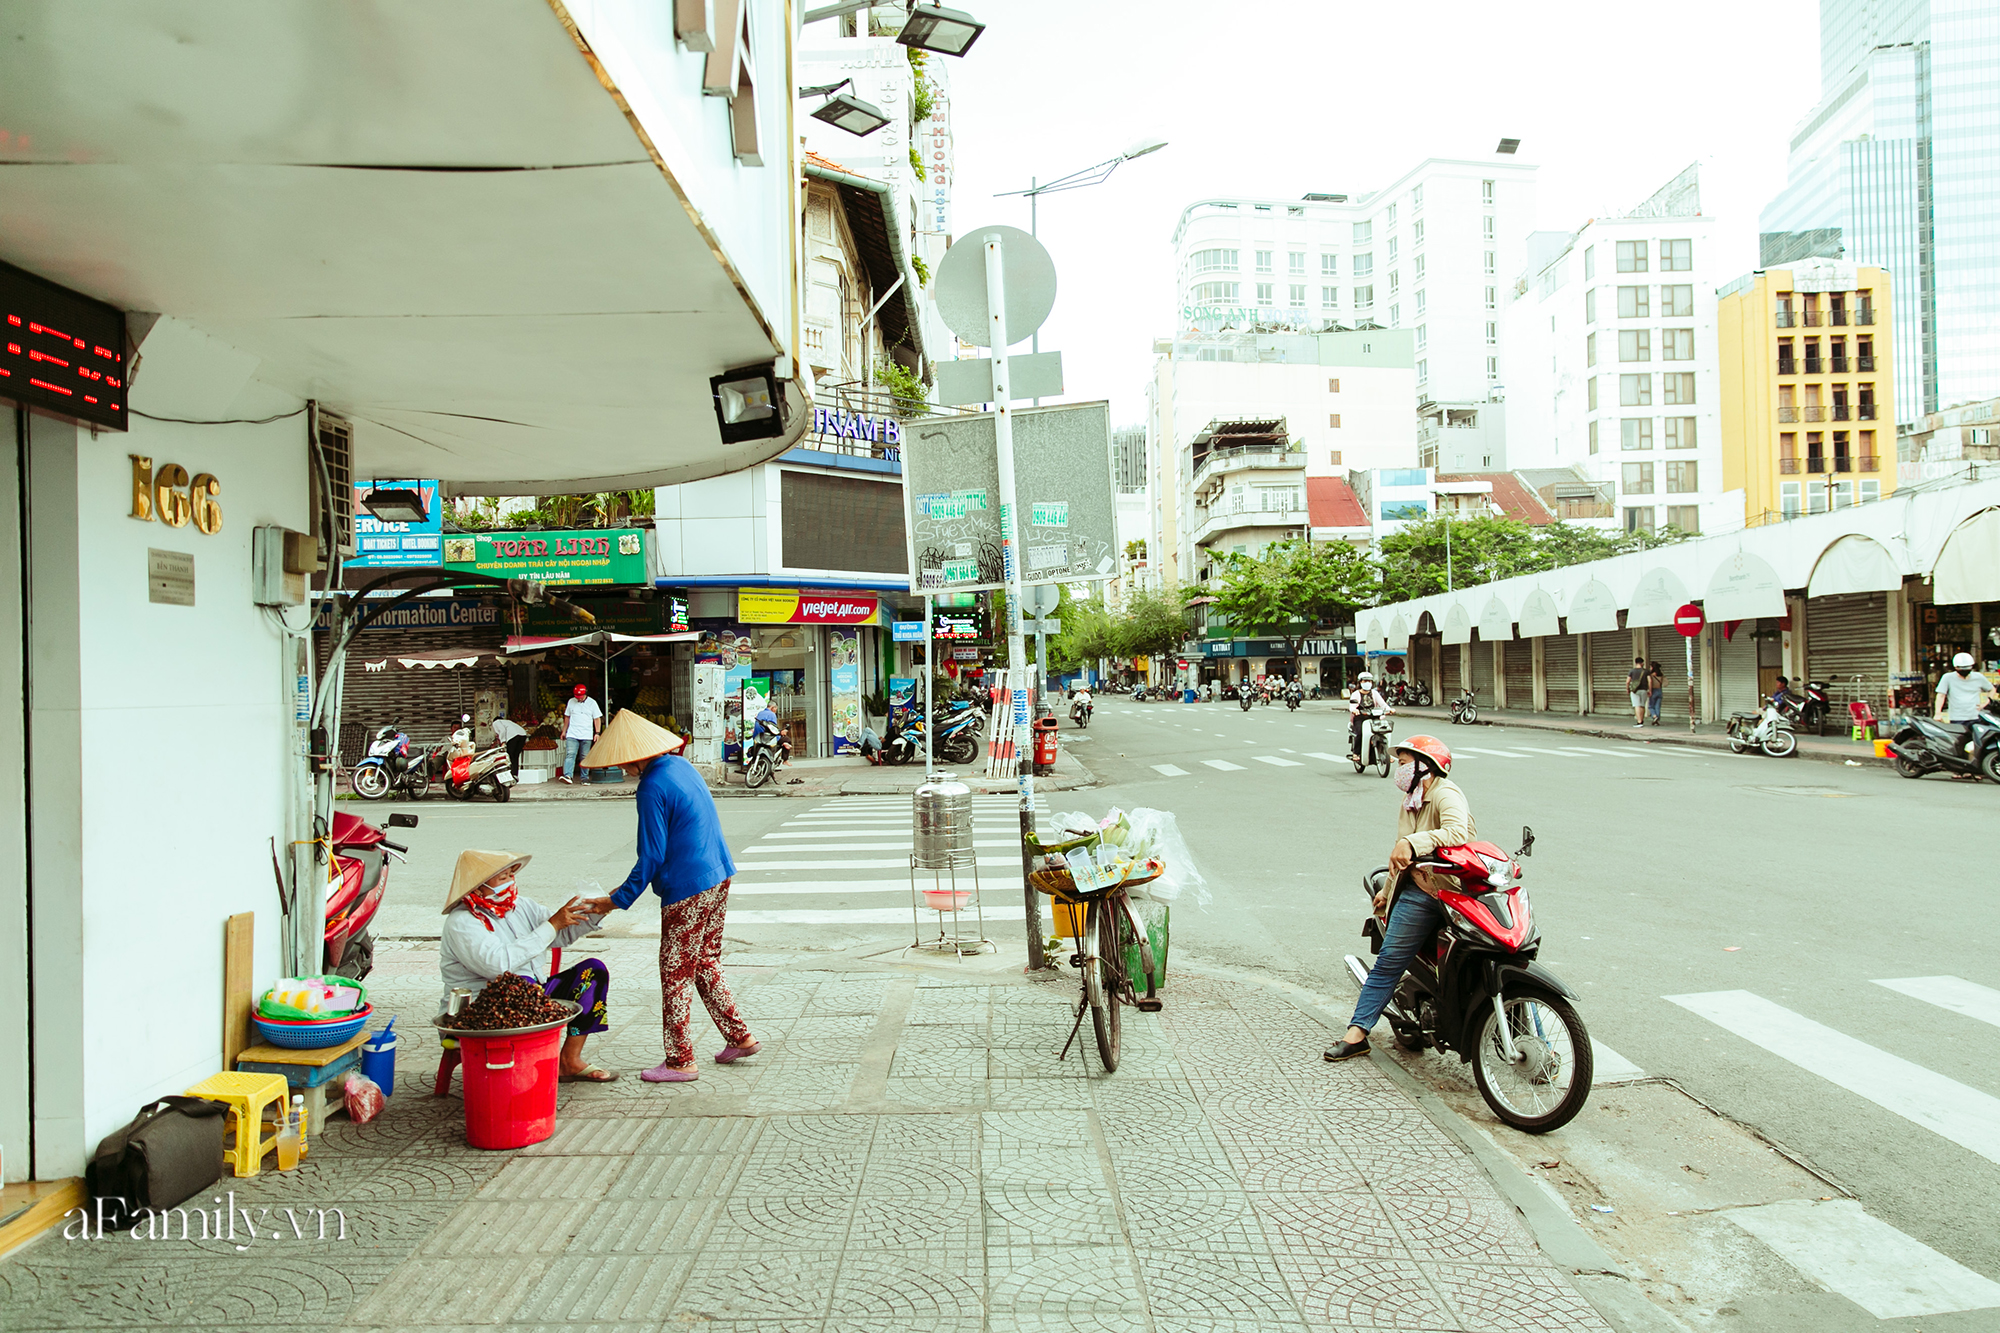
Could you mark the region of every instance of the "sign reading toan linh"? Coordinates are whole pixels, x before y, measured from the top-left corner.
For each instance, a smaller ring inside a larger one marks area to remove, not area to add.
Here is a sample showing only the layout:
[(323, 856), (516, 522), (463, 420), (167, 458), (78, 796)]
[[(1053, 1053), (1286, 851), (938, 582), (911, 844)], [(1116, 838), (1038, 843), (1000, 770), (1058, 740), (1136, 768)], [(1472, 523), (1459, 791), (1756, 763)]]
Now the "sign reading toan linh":
[(482, 533), (445, 536), (443, 546), (445, 567), (503, 576), (533, 578), (555, 584), (645, 584), (651, 581), (644, 553), (643, 529), (597, 529), (576, 531)]

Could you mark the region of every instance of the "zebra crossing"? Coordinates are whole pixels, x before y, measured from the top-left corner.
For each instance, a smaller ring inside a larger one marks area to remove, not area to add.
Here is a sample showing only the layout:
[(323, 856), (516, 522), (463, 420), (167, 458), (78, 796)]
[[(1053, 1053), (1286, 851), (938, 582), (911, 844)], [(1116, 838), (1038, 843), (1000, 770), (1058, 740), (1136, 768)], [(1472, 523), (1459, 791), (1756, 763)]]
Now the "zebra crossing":
[[(912, 803), (909, 796), (857, 797), (836, 797), (812, 806), (746, 845), (733, 849), (737, 869), (731, 883), (728, 918), (730, 925), (910, 926), (911, 918)], [(1019, 806), (1015, 796), (997, 795), (972, 798), (975, 858), (986, 921), (1021, 922)], [(933, 883), (932, 872), (918, 871), (918, 887)], [(936, 925), (931, 912), (919, 909), (920, 924)], [(968, 887), (969, 872), (960, 870), (959, 887)]]

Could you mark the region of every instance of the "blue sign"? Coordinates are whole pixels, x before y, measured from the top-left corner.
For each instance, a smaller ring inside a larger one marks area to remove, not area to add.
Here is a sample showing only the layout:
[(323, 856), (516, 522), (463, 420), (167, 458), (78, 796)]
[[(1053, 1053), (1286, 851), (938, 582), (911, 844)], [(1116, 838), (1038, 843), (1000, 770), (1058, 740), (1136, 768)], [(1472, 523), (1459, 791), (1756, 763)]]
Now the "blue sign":
[(893, 642), (924, 642), (924, 623), (920, 621), (895, 621), (893, 625)]
[[(347, 567), (425, 567), (442, 565), (442, 501), (437, 480), (374, 480), (354, 483), (354, 510), (357, 553), (344, 561)], [(416, 490), (423, 496), (428, 519), (423, 523), (384, 523), (367, 513), (362, 498), (376, 488)]]

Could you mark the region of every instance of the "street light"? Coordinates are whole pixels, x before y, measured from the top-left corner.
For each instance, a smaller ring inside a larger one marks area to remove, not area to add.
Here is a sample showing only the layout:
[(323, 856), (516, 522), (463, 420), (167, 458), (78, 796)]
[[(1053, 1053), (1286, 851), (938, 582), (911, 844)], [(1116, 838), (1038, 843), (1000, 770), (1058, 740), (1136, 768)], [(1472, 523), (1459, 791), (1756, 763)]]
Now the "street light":
[(826, 96), (829, 100), (809, 115), (858, 136), (865, 136), (878, 130), (890, 122), (891, 117), (873, 105), (839, 89), (851, 86), (852, 80), (846, 79), (835, 84), (799, 90), (799, 97)]

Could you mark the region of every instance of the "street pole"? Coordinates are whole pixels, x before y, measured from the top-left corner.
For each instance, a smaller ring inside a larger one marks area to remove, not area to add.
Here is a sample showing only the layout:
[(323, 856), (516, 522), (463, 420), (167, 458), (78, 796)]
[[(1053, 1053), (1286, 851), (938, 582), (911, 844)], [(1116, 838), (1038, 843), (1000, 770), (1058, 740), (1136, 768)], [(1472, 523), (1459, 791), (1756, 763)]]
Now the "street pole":
[(934, 751), (933, 704), (933, 684), (935, 672), (933, 631), (934, 621), (933, 617), (934, 597), (927, 592), (924, 596), (925, 651), (924, 658), (924, 712), (926, 775), (927, 781), (935, 770)]
[(1003, 253), (1000, 237), (993, 233), (983, 238), (993, 387), (1003, 572), (1008, 604), (1007, 639), (1011, 717), (1018, 771), (1019, 815), (1028, 971), (1040, 971), (1046, 967), (1039, 900), (1030, 878), (1031, 854), (1027, 838), (1035, 831), (1034, 784), (1030, 744), (1026, 657), (1022, 623), (1023, 603), (1020, 558), (1019, 518), (1012, 425)]

